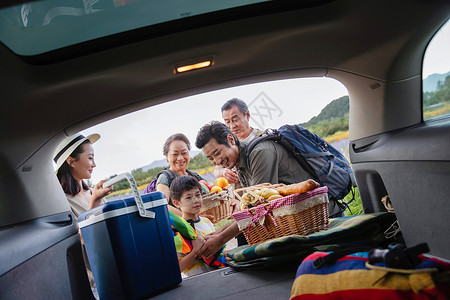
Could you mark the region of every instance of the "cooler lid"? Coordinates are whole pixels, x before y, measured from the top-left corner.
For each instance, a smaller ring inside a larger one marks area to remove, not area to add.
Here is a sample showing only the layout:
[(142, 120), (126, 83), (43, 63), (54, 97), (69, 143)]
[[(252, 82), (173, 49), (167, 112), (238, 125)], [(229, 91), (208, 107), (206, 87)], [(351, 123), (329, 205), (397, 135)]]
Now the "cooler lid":
[[(80, 228), (88, 226), (102, 221), (107, 219), (138, 212), (138, 208), (135, 201), (133, 197), (108, 202), (100, 206), (85, 212), (79, 215), (78, 219)], [(145, 210), (161, 206), (167, 206), (167, 201), (163, 193), (159, 192), (155, 192), (151, 193), (142, 195), (142, 199), (144, 203)]]

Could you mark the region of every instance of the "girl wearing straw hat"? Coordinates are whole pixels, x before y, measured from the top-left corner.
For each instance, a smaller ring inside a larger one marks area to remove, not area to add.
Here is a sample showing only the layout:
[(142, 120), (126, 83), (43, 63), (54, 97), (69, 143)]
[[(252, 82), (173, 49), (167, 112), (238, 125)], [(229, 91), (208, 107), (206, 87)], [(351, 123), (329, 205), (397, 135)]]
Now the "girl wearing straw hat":
[(57, 166), (57, 176), (64, 191), (74, 214), (78, 217), (80, 213), (93, 208), (101, 204), (103, 198), (112, 191), (112, 186), (107, 188), (103, 188), (103, 184), (107, 179), (101, 181), (91, 190), (83, 180), (90, 179), (93, 170), (96, 166), (94, 159), (94, 151), (92, 145), (100, 138), (100, 134), (91, 134), (86, 137), (79, 133), (64, 139), (57, 148), (54, 154), (54, 161)]

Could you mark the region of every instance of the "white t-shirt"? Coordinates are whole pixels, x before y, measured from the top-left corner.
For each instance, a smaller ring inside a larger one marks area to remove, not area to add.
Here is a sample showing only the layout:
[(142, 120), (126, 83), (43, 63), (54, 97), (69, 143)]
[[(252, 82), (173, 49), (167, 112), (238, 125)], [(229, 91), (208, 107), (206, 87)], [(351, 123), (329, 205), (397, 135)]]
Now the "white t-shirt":
[(254, 128), (251, 133), (250, 133), (248, 137), (247, 137), (243, 140), (241, 141), (248, 144), (251, 141), (255, 138), (258, 132), (258, 129)]
[[(190, 266), (185, 269), (182, 273), (182, 277), (184, 278), (196, 275), (214, 270), (214, 269), (206, 264), (202, 259), (196, 258)], [(210, 233), (214, 232), (214, 226), (208, 218), (204, 217), (199, 217), (198, 221), (194, 221), (194, 224), (196, 232), (203, 237)], [(179, 260), (188, 254), (184, 254), (178, 253), (178, 258)]]

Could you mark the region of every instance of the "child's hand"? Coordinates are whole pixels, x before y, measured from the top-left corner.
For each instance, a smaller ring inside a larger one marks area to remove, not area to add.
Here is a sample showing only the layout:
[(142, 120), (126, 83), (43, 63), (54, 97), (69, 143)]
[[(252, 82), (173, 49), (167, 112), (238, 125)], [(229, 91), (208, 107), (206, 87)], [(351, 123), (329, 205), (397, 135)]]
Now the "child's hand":
[(205, 239), (200, 235), (198, 235), (197, 239), (193, 240), (192, 239), (192, 243), (193, 247), (192, 252), (196, 254), (201, 248), (205, 243)]

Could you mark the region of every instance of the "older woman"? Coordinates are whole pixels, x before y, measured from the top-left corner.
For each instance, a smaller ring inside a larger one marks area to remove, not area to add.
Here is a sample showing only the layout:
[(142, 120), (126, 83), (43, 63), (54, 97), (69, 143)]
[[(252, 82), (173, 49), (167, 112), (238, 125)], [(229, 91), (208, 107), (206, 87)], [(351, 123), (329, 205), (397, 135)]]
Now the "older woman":
[(92, 146), (101, 136), (97, 134), (92, 134), (86, 137), (78, 133), (64, 139), (60, 144), (54, 154), (54, 160), (57, 165), (57, 176), (68, 201), (74, 214), (78, 217), (79, 214), (96, 206), (100, 205), (103, 198), (112, 191), (112, 187), (104, 188), (102, 186), (106, 179), (101, 181), (91, 190), (84, 181), (91, 178), (91, 174), (96, 166), (94, 159), (94, 151)]
[[(189, 150), (190, 152), (190, 143), (187, 137), (183, 133), (178, 133), (170, 136), (165, 142), (163, 148), (163, 154), (165, 155), (170, 167), (159, 175), (156, 182), (156, 190), (163, 192), (170, 203), (170, 184), (175, 177), (182, 176), (190, 176), (194, 177), (198, 180), (205, 180), (200, 175), (187, 169), (190, 159)], [(208, 194), (209, 192), (208, 188), (202, 183), (203, 194)], [(174, 211), (173, 209), (179, 211), (175, 208), (169, 207), (170, 210)]]

